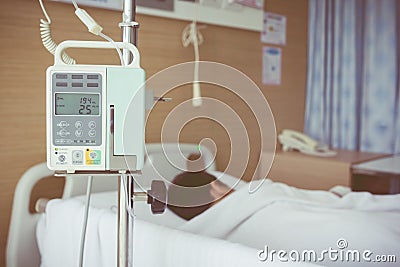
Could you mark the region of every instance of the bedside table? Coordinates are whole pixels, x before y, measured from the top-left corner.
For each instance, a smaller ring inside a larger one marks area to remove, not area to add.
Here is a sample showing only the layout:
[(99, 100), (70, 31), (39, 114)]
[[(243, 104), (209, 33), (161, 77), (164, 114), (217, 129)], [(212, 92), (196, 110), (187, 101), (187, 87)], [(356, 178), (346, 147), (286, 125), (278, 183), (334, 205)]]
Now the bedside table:
[(333, 157), (320, 157), (307, 155), (294, 151), (285, 152), (281, 151), (276, 152), (272, 167), (267, 177), (276, 182), (280, 182), (300, 188), (307, 189), (329, 190), (331, 188), (336, 185), (351, 186), (351, 167), (356, 164), (388, 156), (384, 154), (370, 153), (342, 150), (337, 150), (337, 155)]
[(353, 191), (366, 191), (370, 192), (374, 194), (393, 194), (400, 193), (400, 156), (392, 156), (357, 164), (352, 166), (352, 182), (351, 186)]

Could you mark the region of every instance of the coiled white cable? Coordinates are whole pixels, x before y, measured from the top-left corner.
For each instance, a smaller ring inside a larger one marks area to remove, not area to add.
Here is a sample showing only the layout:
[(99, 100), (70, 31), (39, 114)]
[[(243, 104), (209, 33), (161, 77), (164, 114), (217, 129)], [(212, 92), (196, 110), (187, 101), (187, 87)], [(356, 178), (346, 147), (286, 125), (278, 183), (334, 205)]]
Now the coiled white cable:
[[(108, 41), (112, 43), (117, 51), (121, 62), (121, 65), (125, 65), (121, 51), (117, 46), (113, 39), (101, 32), (103, 28), (95, 22), (85, 10), (79, 8), (75, 0), (71, 0), (76, 10), (75, 14), (79, 17), (79, 18), (88, 28), (90, 32), (103, 38)], [(57, 45), (53, 40), (51, 34), (51, 27), (50, 29), (51, 20), (48, 15), (43, 3), (43, 0), (39, 0), (40, 5), (45, 16), (47, 20), (41, 19), (40, 22), (40, 31), (42, 42), (44, 46), (50, 53), (54, 55)], [(62, 56), (63, 61), (67, 64), (76, 64), (76, 61), (74, 59), (64, 52), (63, 51)]]
[[(197, 46), (202, 44), (204, 40), (203, 36), (199, 30), (198, 29), (197, 24), (194, 20), (193, 22), (187, 25), (184, 29), (182, 33), (182, 43), (184, 47), (188, 47), (191, 44), (197, 45)], [(198, 57), (199, 56), (198, 51), (198, 46), (197, 49), (197, 55), (194, 56)]]
[[(195, 107), (201, 106), (202, 102), (200, 89), (199, 76), (199, 45), (203, 44), (204, 39), (201, 33), (198, 29), (196, 19), (197, 14), (196, 13), (194, 20), (188, 25), (184, 29), (182, 33), (182, 43), (184, 47), (188, 47), (191, 44), (193, 44), (195, 57), (194, 75), (193, 88), (193, 92), (192, 105)], [(197, 13), (197, 8), (196, 11)]]
[[(43, 19), (40, 20), (40, 33), (42, 42), (44, 46), (50, 53), (54, 55), (57, 45), (53, 40), (51, 34), (51, 27), (50, 29), (51, 20), (48, 15), (45, 8), (42, 0), (39, 0), (40, 5), (45, 16), (47, 20), (47, 21)], [(75, 64), (76, 62), (74, 59), (64, 52), (63, 51), (62, 57), (63, 61), (67, 64)]]

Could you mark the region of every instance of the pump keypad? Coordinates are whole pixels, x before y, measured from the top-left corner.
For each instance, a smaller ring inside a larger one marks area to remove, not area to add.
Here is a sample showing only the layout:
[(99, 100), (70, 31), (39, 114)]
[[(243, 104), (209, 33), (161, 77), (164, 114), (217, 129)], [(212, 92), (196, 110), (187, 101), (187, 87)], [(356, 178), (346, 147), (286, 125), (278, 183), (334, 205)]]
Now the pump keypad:
[(52, 130), (53, 140), (53, 144), (57, 146), (98, 146), (102, 144), (102, 113), (101, 109), (102, 75), (99, 73), (56, 73), (52, 73), (52, 95), (54, 104), (53, 109), (53, 125)]

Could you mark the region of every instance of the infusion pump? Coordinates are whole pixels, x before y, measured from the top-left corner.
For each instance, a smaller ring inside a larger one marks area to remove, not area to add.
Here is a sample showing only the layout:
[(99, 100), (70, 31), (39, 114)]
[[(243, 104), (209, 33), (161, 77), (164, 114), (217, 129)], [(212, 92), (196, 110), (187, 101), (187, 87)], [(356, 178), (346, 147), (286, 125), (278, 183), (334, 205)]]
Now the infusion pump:
[[(144, 128), (145, 106), (145, 73), (139, 64), (140, 60), (138, 51), (134, 45), (127, 43), (115, 43), (87, 41), (65, 41), (58, 46), (55, 55), (55, 64), (47, 69), (46, 77), (47, 131), (47, 164), (50, 170), (71, 172), (80, 171), (108, 171), (139, 170), (143, 167), (144, 159)], [(133, 56), (133, 61), (127, 66), (107, 65), (69, 65), (64, 63), (61, 54), (67, 48), (73, 47), (94, 48), (114, 48), (117, 44), (120, 48), (129, 49)]]

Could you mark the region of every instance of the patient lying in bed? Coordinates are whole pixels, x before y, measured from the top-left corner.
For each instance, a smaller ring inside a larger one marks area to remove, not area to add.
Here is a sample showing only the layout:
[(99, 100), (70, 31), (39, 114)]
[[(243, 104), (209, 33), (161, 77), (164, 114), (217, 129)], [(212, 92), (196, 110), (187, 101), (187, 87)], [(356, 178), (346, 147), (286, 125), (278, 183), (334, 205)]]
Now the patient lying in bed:
[[(203, 212), (214, 205), (218, 201), (234, 190), (218, 180), (215, 176), (202, 170), (204, 166), (203, 162), (192, 163), (200, 159), (200, 155), (194, 154), (189, 156), (187, 166), (188, 171), (182, 173), (176, 176), (172, 182), (173, 186), (170, 186), (168, 190), (168, 208), (177, 215), (186, 220), (189, 220)], [(193, 188), (199, 189), (194, 192)], [(191, 171), (193, 170), (201, 170), (199, 171)]]
[[(172, 184), (177, 186), (170, 186), (168, 192), (168, 208), (180, 217), (186, 220), (189, 220), (205, 211), (231, 193), (235, 191), (235, 189), (230, 187), (219, 180), (216, 176), (204, 171), (204, 163), (200, 159), (200, 154), (191, 154), (188, 158), (186, 171), (178, 175), (172, 180)], [(336, 187), (325, 193), (330, 195), (332, 194), (341, 197), (350, 191), (350, 189), (342, 187)], [(197, 191), (189, 191), (193, 188), (202, 188), (196, 192)]]
[[(320, 263), (329, 266), (365, 266), (368, 261), (374, 262), (378, 255), (394, 255), (400, 261), (400, 195), (377, 196), (364, 192), (351, 192), (342, 196), (328, 191), (308, 190), (303, 190), (267, 180), (256, 193), (250, 194), (247, 186), (242, 186), (235, 191), (217, 180), (215, 176), (205, 172), (186, 172), (177, 176), (173, 182), (181, 186), (204, 186), (204, 193), (210, 201), (203, 205), (188, 207), (178, 207), (174, 205), (169, 205), (169, 209), (179, 216), (187, 220), (185, 224), (181, 225), (178, 229), (194, 233), (236, 242), (268, 252), (282, 250), (288, 252), (295, 250), (299, 252), (312, 250), (316, 252), (316, 259), (321, 257), (323, 251), (331, 249), (342, 253), (355, 250), (359, 252), (360, 258), (348, 261), (337, 258), (329, 259), (327, 255)], [(182, 200), (190, 195), (179, 195), (177, 190), (172, 189), (168, 194), (171, 201)], [(380, 263), (381, 266), (396, 266), (395, 262)], [(366, 250), (368, 257), (364, 260), (362, 254)], [(373, 266), (379, 265), (376, 261)]]
[[(202, 185), (204, 196), (200, 205), (189, 205), (182, 207), (178, 203), (191, 204), (191, 199), (197, 199), (193, 194), (179, 196), (174, 189), (169, 191), (169, 209), (163, 215), (155, 216), (149, 214), (149, 207), (144, 203), (136, 203), (135, 212), (138, 220), (135, 228), (143, 237), (136, 235), (136, 240), (147, 240), (149, 232), (157, 241), (145, 243), (135, 247), (143, 249), (143, 245), (149, 245), (143, 251), (157, 251), (167, 257), (171, 246), (175, 245), (176, 250), (185, 256), (191, 251), (196, 251), (199, 247), (193, 248), (192, 237), (189, 242), (173, 243), (187, 239), (178, 238), (179, 231), (169, 233), (168, 238), (153, 231), (143, 231), (143, 226), (154, 227), (156, 223), (201, 236), (226, 240), (244, 245), (259, 253), (260, 259), (267, 261), (265, 266), (274, 266), (280, 259), (272, 258), (273, 252), (284, 251), (287, 257), (293, 251), (301, 252), (313, 250), (317, 259), (321, 259), (321, 252), (328, 250), (336, 250), (336, 258), (330, 259), (326, 253), (322, 261), (318, 261), (311, 256), (310, 262), (328, 266), (397, 266), (400, 259), (400, 195), (377, 196), (367, 193), (348, 193), (341, 197), (328, 191), (304, 190), (277, 183), (267, 179), (254, 194), (250, 194), (248, 184), (242, 181), (235, 187), (231, 186), (238, 180), (224, 173), (195, 171), (178, 175), (173, 182), (189, 187)], [(42, 255), (42, 266), (74, 266), (70, 264), (50, 264), (54, 258), (58, 262), (68, 259), (75, 259), (78, 252), (84, 206), (77, 198), (63, 201), (59, 200), (51, 201), (47, 207), (45, 215), (38, 225), (38, 242)], [(106, 204), (102, 205), (102, 209), (91, 208), (92, 215), (89, 219), (87, 253), (89, 259), (103, 263), (101, 265), (92, 264), (88, 266), (110, 266), (115, 262), (116, 232), (117, 226), (116, 215), (112, 208), (117, 202), (117, 193), (113, 192)], [(354, 250), (362, 254), (359, 260), (347, 261), (338, 253), (349, 252), (353, 255)], [(380, 255), (395, 255), (397, 262), (372, 262)], [(90, 255), (91, 251), (102, 251), (101, 257)], [(366, 250), (371, 263), (362, 258)], [(158, 264), (136, 265), (139, 266), (163, 266)], [(209, 248), (209, 243), (201, 243), (203, 248)], [(64, 255), (71, 247), (73, 254)], [(220, 249), (211, 255), (221, 255)], [(153, 248), (154, 244), (161, 246), (158, 250)], [(99, 198), (105, 202), (104, 194)], [(193, 262), (199, 262), (198, 258), (193, 258)], [(90, 203), (95, 204), (96, 197)], [(195, 266), (193, 263), (184, 266)], [(205, 264), (201, 266), (212, 266)]]

